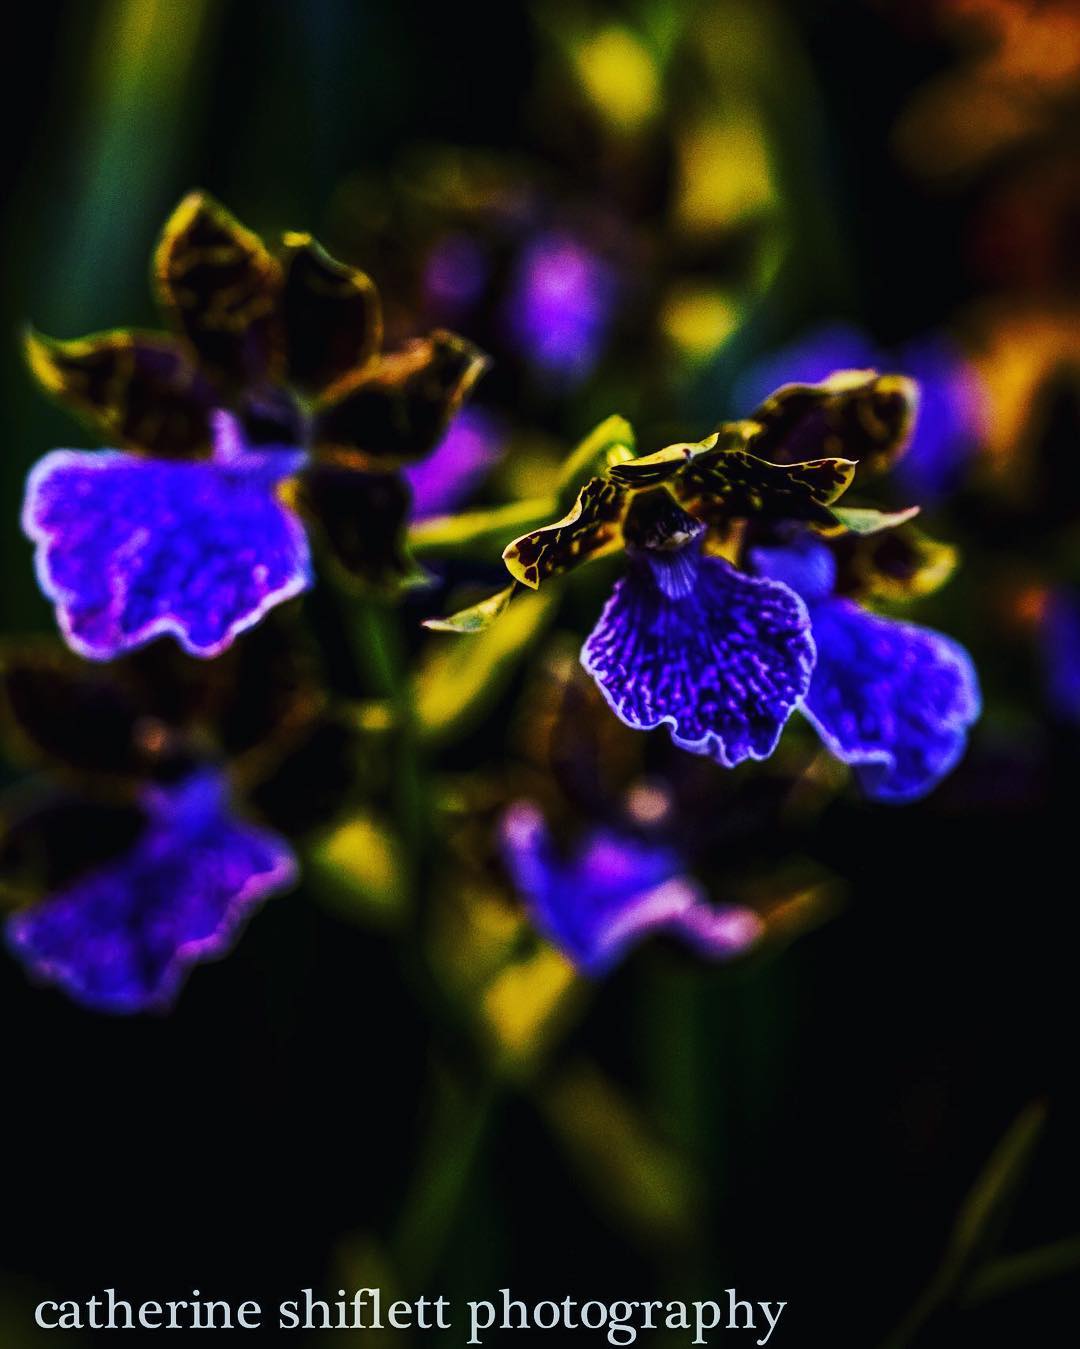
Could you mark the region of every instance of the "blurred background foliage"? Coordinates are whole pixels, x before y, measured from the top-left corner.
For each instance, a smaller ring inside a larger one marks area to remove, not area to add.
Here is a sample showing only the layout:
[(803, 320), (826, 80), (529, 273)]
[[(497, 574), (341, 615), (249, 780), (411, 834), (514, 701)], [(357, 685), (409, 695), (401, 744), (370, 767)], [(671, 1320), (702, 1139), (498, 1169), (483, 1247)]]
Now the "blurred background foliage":
[[(608, 413), (630, 417), (644, 453), (739, 414), (762, 369), (798, 375), (839, 346), (924, 375), (930, 466), (948, 461), (924, 518), (931, 534), (960, 543), (958, 575), (918, 613), (971, 646), (988, 706), (966, 762), (935, 795), (901, 813), (861, 802), (807, 736), (791, 730), (772, 765), (731, 775), (631, 735), (607, 715), (574, 661), (578, 632), (611, 579), (605, 563), (569, 585), (561, 603), (529, 595), (479, 637), (422, 635), (419, 620), (495, 590), (505, 578), (489, 538), (464, 565), (416, 542), (438, 584), (407, 599), (399, 625), (374, 603), (351, 606), (347, 641), (323, 659), (348, 671), (341, 718), (394, 779), (305, 833), (303, 889), (266, 907), (228, 962), (199, 971), (169, 1020), (95, 1020), (3, 965), (9, 1154), (0, 1327), (18, 1345), (26, 1302), (114, 1285), (138, 1296), (284, 1297), (309, 1284), (479, 1297), (507, 1284), (520, 1296), (712, 1296), (719, 1288), (791, 1303), (782, 1328), (793, 1344), (1013, 1343), (1066, 1322), (1077, 1222), (1074, 941), (1070, 804), (1080, 748), (1079, 302), (1075, 253), (1080, 22), (1071, 3), (685, 0), (453, 9), (419, 1), (75, 0), (38, 4), (23, 17), (8, 100), (1, 373), (5, 426), (2, 620), (9, 634), (53, 630), (15, 520), (26, 468), (49, 446), (88, 443), (31, 386), (17, 344), (26, 321), (60, 337), (152, 319), (145, 264), (161, 221), (188, 187), (203, 185), (260, 232), (306, 229), (378, 281), (394, 339), (446, 322), (495, 357), (472, 410), (478, 467), (470, 506), (557, 497), (560, 461)], [(594, 987), (533, 935), (492, 854), (498, 811), (517, 796), (537, 798), (557, 825), (665, 810), (709, 845), (700, 872), (714, 898), (751, 904), (767, 923), (759, 953), (721, 969), (654, 945)], [(334, 782), (321, 751), (292, 772)], [(303, 609), (316, 632), (330, 625), (315, 597)]]

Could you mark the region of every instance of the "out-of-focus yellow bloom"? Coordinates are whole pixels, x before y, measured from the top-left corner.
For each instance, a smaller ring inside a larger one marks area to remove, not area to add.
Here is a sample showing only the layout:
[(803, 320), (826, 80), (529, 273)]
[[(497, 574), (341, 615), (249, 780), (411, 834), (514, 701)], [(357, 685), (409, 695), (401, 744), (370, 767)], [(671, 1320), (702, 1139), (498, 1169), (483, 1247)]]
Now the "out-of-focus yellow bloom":
[(707, 234), (728, 228), (749, 216), (762, 212), (775, 198), (774, 178), (768, 145), (761, 126), (749, 112), (739, 109), (721, 120), (712, 121), (687, 129), (679, 139), (679, 187), (676, 211), (679, 224), (689, 234)]
[(660, 81), (655, 62), (642, 41), (625, 27), (610, 26), (586, 37), (572, 47), (572, 61), (583, 90), (607, 121), (622, 131), (635, 132), (656, 113), (659, 107)]
[(537, 1062), (572, 1012), (582, 985), (569, 961), (552, 947), (537, 943), (523, 911), (509, 901), (504, 891), (478, 877), (463, 877), (445, 893), (447, 902), (440, 905), (432, 947), (432, 962), (447, 990), (464, 1005), (481, 1045), (500, 1073), (521, 1078)]
[(354, 816), (337, 827), (321, 841), (309, 859), (309, 872), (320, 884), (319, 888), (344, 912), (384, 926), (391, 926), (401, 917), (406, 900), (405, 870), (399, 841), (389, 829), (373, 818), (366, 816)]
[(493, 980), (483, 996), (483, 1013), (488, 1029), (501, 1052), (519, 1060), (531, 1056), (543, 1043), (545, 1035), (576, 981), (575, 969), (562, 954), (550, 947), (543, 947), (530, 958), (507, 966)]
[(996, 473), (1005, 473), (1017, 466), (1017, 454), (1027, 442), (1024, 434), (1034, 410), (1039, 391), (1057, 371), (1068, 368), (1080, 373), (1080, 311), (1020, 307), (986, 314), (981, 321), (982, 339), (972, 359), (989, 401), (984, 433), (989, 466)]
[(735, 331), (740, 323), (740, 310), (731, 296), (718, 289), (693, 285), (678, 285), (669, 296), (663, 308), (662, 321), (665, 334), (685, 358), (695, 361), (705, 360), (713, 356)]

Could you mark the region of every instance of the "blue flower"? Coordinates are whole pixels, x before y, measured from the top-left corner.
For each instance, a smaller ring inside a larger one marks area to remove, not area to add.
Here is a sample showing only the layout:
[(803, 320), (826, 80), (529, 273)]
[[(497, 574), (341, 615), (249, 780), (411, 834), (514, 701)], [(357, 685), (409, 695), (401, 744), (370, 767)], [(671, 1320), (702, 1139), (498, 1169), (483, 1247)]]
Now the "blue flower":
[(58, 623), (69, 647), (85, 658), (105, 661), (168, 633), (192, 656), (215, 657), (273, 607), (310, 586), (313, 564), (301, 519), (275, 495), (277, 487), (303, 464), (304, 455), (288, 450), (232, 452), (237, 426), (233, 422), (208, 461), (149, 460), (131, 453), (57, 450), (44, 457), (30, 473), (22, 515), (23, 530), (37, 545), (36, 564), (39, 586), (56, 607)]
[(787, 585), (743, 573), (724, 559), (704, 552), (706, 530), (742, 516), (836, 522), (828, 506), (846, 489), (855, 466), (833, 457), (785, 464), (759, 458), (749, 450), (766, 433), (763, 425), (734, 423), (698, 445), (675, 445), (650, 456), (615, 461), (582, 488), (571, 511), (561, 520), (516, 539), (503, 553), (514, 579), (532, 587), (593, 558), (624, 548), (629, 563), (583, 647), (580, 659), (617, 715), (635, 730), (667, 726), (675, 745), (732, 767), (748, 759), (765, 759), (773, 752), (788, 718), (807, 691), (815, 656), (805, 604)]
[(686, 875), (679, 855), (667, 846), (601, 827), (589, 832), (573, 855), (559, 855), (541, 813), (529, 803), (519, 801), (506, 812), (502, 827), (503, 854), (514, 885), (526, 901), (537, 928), (583, 972), (597, 976), (614, 966), (634, 944), (655, 933), (674, 934), (705, 956), (724, 959), (743, 952), (757, 939), (762, 926), (754, 912), (738, 906), (712, 906), (707, 902), (698, 883)]
[(756, 547), (750, 556), (758, 572), (799, 592), (808, 608), (818, 660), (801, 710), (831, 753), (852, 766), (866, 794), (877, 801), (901, 803), (924, 797), (955, 767), (965, 749), (969, 729), (981, 712), (978, 678), (968, 653), (954, 640), (933, 630), (868, 612), (855, 601), (835, 594), (835, 561), (827, 545), (805, 537), (788, 547)]
[(71, 647), (86, 658), (108, 660), (167, 633), (194, 656), (215, 657), (271, 608), (312, 585), (313, 569), (307, 527), (334, 566), (362, 585), (392, 590), (411, 574), (403, 542), (410, 494), (401, 470), (432, 452), (486, 362), (471, 345), (441, 330), (391, 353), (381, 353), (381, 310), (370, 278), (329, 258), (308, 235), (287, 234), (276, 254), (205, 194), (193, 193), (181, 203), (166, 226), (155, 256), (156, 289), (173, 334), (114, 331), (63, 343), (31, 333), (27, 345), (31, 369), (43, 386), (121, 448), (99, 452), (53, 451), (30, 472), (22, 527), (36, 545), (38, 578)]
[(145, 827), (129, 850), (88, 872), (60, 891), (7, 919), (7, 939), (12, 951), (42, 980), (60, 985), (75, 1001), (101, 1012), (128, 1013), (168, 1008), (192, 965), (226, 954), (250, 915), (268, 896), (294, 883), (297, 863), (283, 839), (232, 816), (220, 777), (202, 770), (169, 787), (155, 786), (144, 791)]
[(633, 548), (628, 571), (619, 581), (581, 651), (581, 661), (619, 718), (634, 729), (649, 730), (666, 724), (675, 745), (732, 767), (748, 759), (764, 760), (774, 752), (786, 721), (809, 688), (815, 653), (806, 606), (787, 585), (741, 573), (723, 559), (701, 555), (700, 525), (676, 549)]

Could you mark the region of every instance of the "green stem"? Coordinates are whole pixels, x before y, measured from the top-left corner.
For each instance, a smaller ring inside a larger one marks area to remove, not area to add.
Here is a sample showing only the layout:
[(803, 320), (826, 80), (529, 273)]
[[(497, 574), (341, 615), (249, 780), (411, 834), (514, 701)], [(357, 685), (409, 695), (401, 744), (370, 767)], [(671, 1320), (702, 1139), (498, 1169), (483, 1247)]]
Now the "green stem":
[(432, 1276), (456, 1222), (461, 1204), (482, 1148), (500, 1092), (499, 1084), (490, 1078), (470, 1087), (436, 1072), (436, 1099), (433, 1117), (413, 1173), (412, 1184), (400, 1211), (390, 1246), (396, 1266), (412, 1286), (421, 1287)]
[(373, 693), (388, 703), (392, 709), (395, 734), (394, 815), (408, 868), (406, 881), (412, 902), (410, 910), (416, 913), (420, 878), (418, 863), (423, 858), (427, 819), (428, 794), (409, 677), (405, 667), (401, 635), (395, 614), (376, 600), (363, 599), (353, 604), (350, 614), (350, 630), (354, 655), (359, 669), (370, 681)]

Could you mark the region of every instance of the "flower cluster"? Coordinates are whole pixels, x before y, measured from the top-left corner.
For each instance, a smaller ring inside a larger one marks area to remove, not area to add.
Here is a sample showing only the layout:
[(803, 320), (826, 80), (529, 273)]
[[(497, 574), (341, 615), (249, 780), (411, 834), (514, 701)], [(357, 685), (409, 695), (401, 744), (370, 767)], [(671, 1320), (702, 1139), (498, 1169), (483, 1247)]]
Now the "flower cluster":
[(728, 423), (702, 443), (675, 445), (638, 459), (624, 446), (608, 452), (608, 463), (584, 485), (566, 517), (514, 540), (503, 555), (514, 581), (533, 588), (592, 559), (622, 549), (629, 561), (582, 650), (580, 659), (621, 721), (639, 730), (667, 726), (675, 745), (729, 766), (771, 756), (790, 714), (800, 709), (835, 756), (855, 766), (868, 796), (898, 802), (923, 796), (956, 764), (980, 705), (976, 675), (966, 652), (946, 636), (870, 612), (852, 598), (861, 570), (863, 590), (872, 591), (877, 571), (892, 572), (894, 593), (919, 593), (948, 574), (939, 549), (906, 530), (915, 510), (890, 513), (836, 504), (859, 471), (862, 481), (890, 466), (904, 449), (915, 412), (916, 388), (903, 377), (855, 371), (838, 373), (819, 385), (785, 385), (743, 421)]
[(172, 333), (115, 331), (61, 343), (31, 333), (27, 345), (32, 369), (43, 386), (89, 421), (116, 449), (94, 452), (55, 450), (30, 475), (23, 513), (23, 528), (37, 546), (37, 573), (69, 645), (88, 659), (107, 660), (167, 633), (195, 657), (214, 657), (267, 611), (312, 585), (313, 565), (305, 526), (313, 526), (332, 564), (363, 585), (387, 589), (409, 578), (403, 536), (410, 496), (402, 470), (435, 450), (453, 414), (486, 366), (472, 345), (443, 330), (383, 354), (378, 293), (367, 275), (332, 259), (308, 235), (286, 233), (276, 253), (202, 192), (187, 196), (167, 223), (153, 259), (158, 298)]
[[(479, 409), (449, 425), (486, 363), (470, 342), (441, 330), (384, 353), (379, 298), (368, 276), (331, 258), (307, 235), (287, 234), (273, 250), (204, 194), (192, 194), (172, 214), (155, 254), (154, 275), (170, 334), (116, 331), (67, 342), (29, 336), (30, 367), (43, 385), (100, 431), (111, 449), (52, 451), (31, 470), (22, 514), (42, 585), (69, 648), (96, 665), (18, 649), (2, 662), (0, 689), (24, 743), (75, 782), (58, 815), (46, 800), (24, 811), (0, 848), (0, 867), (23, 902), (7, 923), (10, 948), (39, 975), (94, 1009), (130, 1012), (169, 1005), (191, 965), (225, 951), (260, 901), (295, 881), (294, 839), (336, 817), (364, 762), (354, 743), (363, 719), (353, 704), (343, 717), (327, 682), (312, 677), (292, 613), (270, 612), (314, 583), (316, 556), (339, 578), (389, 598), (415, 579), (407, 523), (446, 510), (490, 463), (494, 422)], [(970, 658), (952, 639), (870, 608), (923, 595), (949, 576), (955, 556), (911, 525), (916, 509), (888, 512), (845, 498), (896, 462), (912, 435), (917, 390), (909, 379), (862, 369), (780, 388), (744, 419), (725, 423), (709, 438), (636, 457), (628, 424), (607, 421), (566, 461), (558, 520), (515, 503), (480, 524), (484, 538), (510, 536), (499, 521), (534, 522), (502, 552), (513, 582), (501, 595), (430, 627), (481, 632), (503, 614), (517, 587), (539, 590), (585, 563), (622, 552), (627, 562), (581, 651), (581, 664), (621, 722), (640, 731), (666, 727), (674, 745), (729, 768), (773, 755), (788, 719), (798, 711), (876, 801), (916, 800), (957, 763), (980, 702)], [(697, 848), (671, 830), (644, 830), (627, 814), (593, 818), (575, 847), (563, 848), (539, 807), (512, 792), (499, 801), (499, 844), (505, 868), (540, 932), (582, 972), (603, 973), (645, 935), (664, 931), (711, 958), (733, 957), (757, 941), (763, 923), (748, 906), (713, 902)], [(567, 343), (554, 317), (577, 273), (563, 246), (550, 258), (539, 255), (517, 318)], [(24, 865), (56, 822), (81, 821), (67, 871)], [(427, 524), (453, 550), (471, 533), (467, 518)], [(394, 705), (374, 717), (385, 739), (408, 723)], [(598, 317), (585, 304), (573, 330), (594, 336)]]

